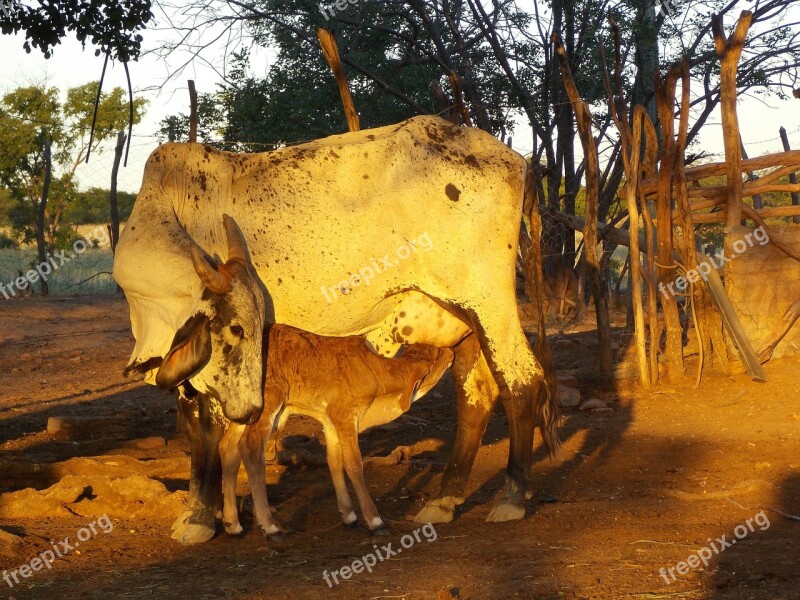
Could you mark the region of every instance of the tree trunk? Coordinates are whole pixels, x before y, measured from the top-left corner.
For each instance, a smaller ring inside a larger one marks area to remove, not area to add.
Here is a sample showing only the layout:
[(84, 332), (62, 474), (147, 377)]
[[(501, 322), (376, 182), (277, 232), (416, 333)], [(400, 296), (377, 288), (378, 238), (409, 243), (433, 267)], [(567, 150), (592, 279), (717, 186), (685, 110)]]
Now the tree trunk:
[[(600, 367), (603, 372), (610, 373), (612, 369), (612, 357), (610, 341), (610, 323), (606, 293), (601, 281), (600, 265), (597, 250), (598, 240), (597, 229), (597, 217), (599, 197), (599, 181), (600, 173), (597, 149), (592, 133), (591, 114), (586, 104), (580, 97), (570, 69), (564, 48), (558, 36), (554, 33), (553, 38), (566, 92), (571, 103), (584, 153), (586, 185), (586, 218), (584, 232), (584, 253), (589, 285), (594, 299), (600, 355)], [(579, 296), (578, 301), (583, 301)]]
[[(37, 252), (39, 264), (42, 265), (48, 262), (47, 255), (47, 249), (45, 239), (45, 214), (52, 174), (51, 145), (50, 140), (44, 139), (44, 156), (45, 166), (41, 196), (37, 209), (36, 235), (37, 241)], [(41, 295), (46, 297), (49, 293), (47, 279), (43, 275), (41, 278)]]
[(712, 15), (712, 27), (716, 51), (721, 63), (720, 70), (721, 83), (720, 88), (722, 123), (727, 170), (727, 213), (725, 233), (725, 254), (733, 257), (732, 245), (742, 220), (742, 161), (739, 124), (736, 106), (737, 96), (737, 75), (738, 65), (744, 46), (745, 39), (752, 20), (752, 12), (743, 11), (731, 37), (727, 38), (724, 29), (722, 16), (718, 14)]
[(642, 26), (635, 29), (635, 33), (637, 72), (633, 93), (632, 105), (644, 105), (648, 116), (655, 126), (659, 141), (661, 137), (655, 98), (655, 87), (656, 73), (659, 67), (659, 58), (658, 37), (656, 13), (656, 2), (642, 2), (639, 9), (639, 16)]

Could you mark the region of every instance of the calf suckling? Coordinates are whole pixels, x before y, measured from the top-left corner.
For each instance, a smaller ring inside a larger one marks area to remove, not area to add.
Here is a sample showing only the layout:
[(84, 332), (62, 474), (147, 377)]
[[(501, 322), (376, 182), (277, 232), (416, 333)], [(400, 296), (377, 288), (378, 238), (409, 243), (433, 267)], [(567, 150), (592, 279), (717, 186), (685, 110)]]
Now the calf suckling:
[(266, 331), (264, 401), (264, 410), (259, 420), (252, 425), (231, 424), (220, 443), (223, 470), (224, 522), (226, 533), (235, 534), (241, 533), (236, 502), (236, 482), (240, 461), (244, 462), (253, 498), (256, 521), (270, 539), (279, 540), (283, 534), (272, 518), (268, 502), (265, 480), (265, 444), (271, 432), (282, 427), (291, 414), (311, 416), (322, 424), (326, 442), (327, 460), (336, 494), (338, 509), (345, 525), (353, 525), (357, 519), (344, 477), (345, 471), (353, 484), (362, 513), (370, 531), (376, 534), (387, 534), (388, 530), (370, 496), (364, 478), (358, 434), (365, 429), (390, 422), (406, 412), (415, 400), (434, 387), (453, 360), (453, 350), (418, 344), (407, 346), (402, 354), (394, 358), (381, 357), (372, 352), (361, 336), (323, 337), (285, 325), (274, 324)]

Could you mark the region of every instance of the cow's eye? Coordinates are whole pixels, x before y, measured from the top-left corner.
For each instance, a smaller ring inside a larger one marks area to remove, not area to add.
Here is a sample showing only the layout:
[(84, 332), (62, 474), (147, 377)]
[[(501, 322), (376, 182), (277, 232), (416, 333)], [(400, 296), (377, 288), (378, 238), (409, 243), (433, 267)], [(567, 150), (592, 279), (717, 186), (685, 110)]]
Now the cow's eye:
[(232, 334), (242, 339), (244, 338), (244, 331), (242, 327), (238, 325), (233, 325), (229, 327)]

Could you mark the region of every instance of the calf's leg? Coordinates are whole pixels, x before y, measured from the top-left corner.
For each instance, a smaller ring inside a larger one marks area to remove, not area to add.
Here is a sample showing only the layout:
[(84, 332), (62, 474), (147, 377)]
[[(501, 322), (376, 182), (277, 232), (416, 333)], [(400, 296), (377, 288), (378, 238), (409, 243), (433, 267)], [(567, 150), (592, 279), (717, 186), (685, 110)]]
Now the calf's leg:
[(261, 422), (255, 427), (251, 426), (246, 428), (239, 442), (238, 448), (247, 473), (254, 505), (256, 520), (262, 531), (270, 540), (277, 542), (284, 541), (283, 533), (273, 520), (268, 500), (265, 475), (265, 448), (267, 439), (272, 429), (271, 425), (274, 421), (275, 413), (270, 414), (266, 412), (268, 408), (265, 402), (265, 412), (261, 419), (267, 419), (265, 427), (261, 428)]
[(352, 500), (348, 491), (345, 479), (342, 451), (338, 436), (332, 426), (326, 426), (324, 429), (326, 441), (326, 448), (327, 460), (337, 499), (338, 510), (345, 526), (351, 526), (356, 523), (357, 517), (354, 511)]
[(364, 478), (362, 457), (358, 443), (358, 435), (356, 426), (354, 422), (337, 429), (341, 446), (345, 469), (355, 489), (359, 504), (363, 515), (371, 532), (375, 535), (389, 535), (389, 529), (380, 516), (370, 495)]

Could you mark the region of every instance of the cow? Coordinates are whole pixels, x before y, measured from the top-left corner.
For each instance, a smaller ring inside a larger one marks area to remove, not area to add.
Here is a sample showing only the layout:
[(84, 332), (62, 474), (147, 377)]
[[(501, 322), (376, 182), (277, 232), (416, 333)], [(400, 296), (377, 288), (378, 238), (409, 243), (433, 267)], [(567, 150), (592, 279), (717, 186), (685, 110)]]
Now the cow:
[(376, 355), (361, 336), (337, 337), (318, 336), (289, 326), (274, 324), (265, 333), (265, 360), (264, 408), (260, 420), (250, 425), (231, 424), (222, 439), (220, 447), (223, 470), (223, 523), (227, 533), (233, 535), (241, 533), (236, 502), (236, 483), (240, 462), (244, 462), (253, 498), (256, 521), (265, 535), (277, 542), (284, 537), (274, 521), (269, 507), (264, 475), (265, 445), (273, 429), (280, 429), (292, 414), (308, 415), (321, 423), (325, 437), (327, 460), (336, 493), (338, 509), (345, 526), (355, 525), (357, 519), (345, 481), (345, 470), (354, 487), (362, 514), (371, 532), (376, 535), (388, 535), (388, 528), (380, 516), (370, 496), (364, 479), (358, 434), (366, 429), (392, 421), (408, 410), (413, 402), (432, 388), (452, 363), (453, 353), (450, 349), (416, 344), (405, 348), (401, 356), (392, 359)]
[(131, 306), (141, 306), (141, 312), (131, 311), (132, 326), (138, 340), (146, 339), (148, 327), (159, 323), (151, 318), (155, 314), (170, 314), (169, 298), (153, 296), (147, 277), (138, 272), (139, 285), (134, 285), (136, 278), (127, 269), (170, 269), (170, 261), (188, 261), (191, 271), (183, 269), (182, 276), (187, 278), (178, 283), (192, 292), (191, 303), (185, 305), (185, 298), (175, 297), (175, 304), (181, 308), (178, 327), (163, 358), (156, 356), (142, 364), (130, 365), (127, 370), (144, 370), (155, 375), (154, 383), (165, 389), (178, 389), (178, 406), (183, 422), (188, 423), (193, 458), (190, 485), (193, 507), (178, 520), (182, 526), (175, 536), (198, 534), (207, 535), (206, 523), (214, 521), (217, 512), (218, 482), (222, 472), (219, 461), (203, 459), (222, 438), (219, 430), (227, 421), (212, 398), (225, 399), (225, 414), (234, 421), (253, 422), (261, 413), (263, 370), (261, 355), (263, 350), (262, 339), (267, 311), (266, 291), (251, 264), (245, 240), (236, 222), (226, 214), (221, 219), (226, 247), (227, 260), (220, 264), (204, 252), (184, 230), (176, 229), (171, 234), (181, 252), (173, 256), (164, 256), (162, 264), (121, 263), (115, 260), (115, 277), (126, 282), (125, 293)]
[[(145, 381), (154, 381), (158, 359), (169, 351), (173, 337), (191, 315), (202, 293), (184, 241), (188, 234), (215, 256), (226, 255), (220, 215), (227, 212), (239, 223), (252, 254), (252, 263), (267, 292), (267, 319), (326, 336), (363, 335), (375, 352), (393, 357), (402, 345), (418, 343), (453, 349), (458, 418), (456, 441), (438, 495), (415, 516), (421, 522), (449, 522), (463, 500), (467, 479), (497, 397), (501, 397), (508, 418), (510, 445), (504, 492), (486, 520), (505, 521), (524, 517), (532, 454), (534, 421), (538, 422), (549, 450), (557, 448), (555, 396), (542, 388), (543, 370), (529, 346), (519, 320), (515, 291), (515, 268), (527, 166), (524, 158), (484, 131), (456, 126), (434, 116), (420, 116), (389, 126), (338, 135), (264, 153), (228, 153), (197, 143), (171, 143), (160, 146), (148, 157), (139, 194), (116, 250), (114, 276), (128, 297), (136, 345), (128, 367), (145, 372)], [(205, 472), (205, 458), (217, 464), (223, 420), (203, 418), (205, 404), (218, 404), (231, 419), (246, 422), (257, 403), (223, 396), (202, 370), (179, 386), (180, 393), (202, 408), (182, 411), (202, 440), (192, 445), (192, 473)], [(189, 515), (176, 522), (175, 537), (186, 543), (205, 541), (214, 535), (213, 513), (221, 507), (221, 479), (217, 498), (200, 497)]]

